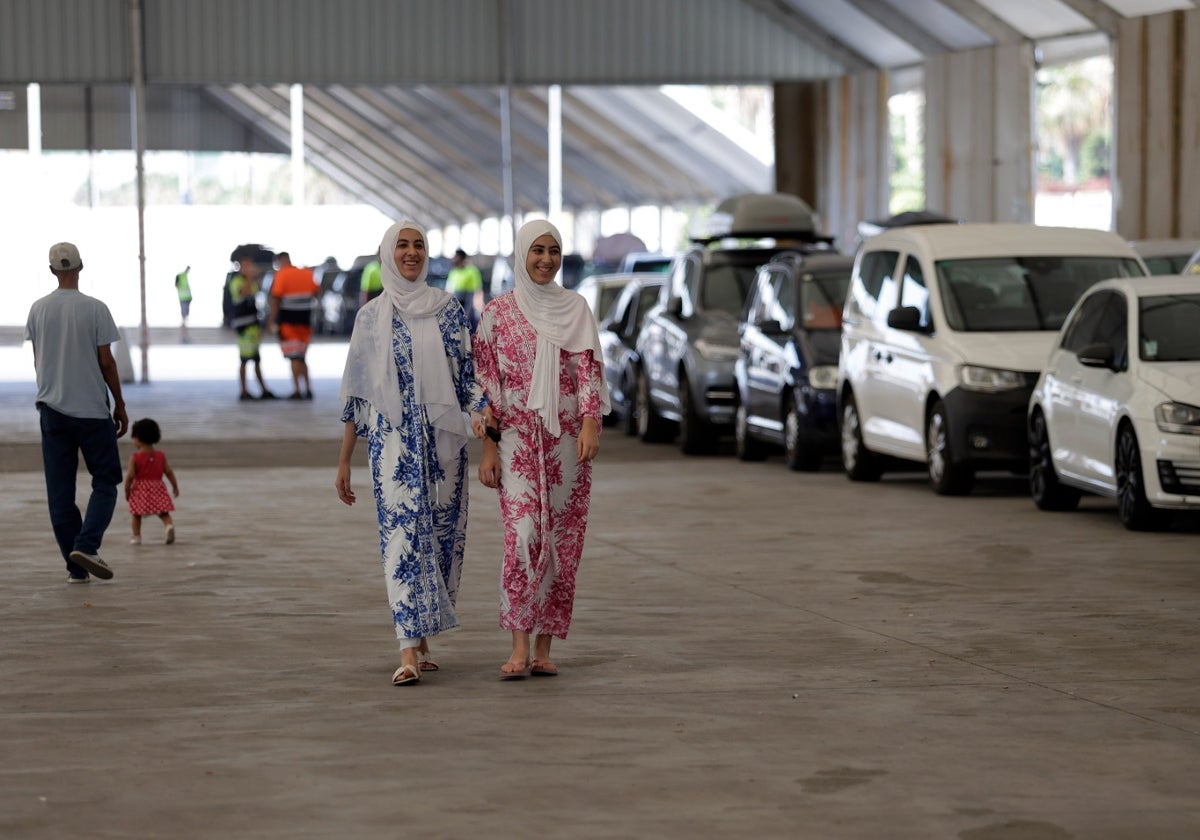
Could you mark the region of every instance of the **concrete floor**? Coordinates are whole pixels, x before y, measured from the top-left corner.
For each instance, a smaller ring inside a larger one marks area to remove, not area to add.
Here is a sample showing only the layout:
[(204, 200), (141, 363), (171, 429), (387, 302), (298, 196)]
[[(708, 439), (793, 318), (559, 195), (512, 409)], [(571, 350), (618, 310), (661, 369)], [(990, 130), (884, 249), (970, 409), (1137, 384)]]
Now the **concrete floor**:
[[(850, 484), (833, 464), (817, 475), (790, 474), (778, 459), (744, 465), (727, 456), (691, 458), (605, 430), (571, 636), (554, 646), (560, 677), (501, 683), (496, 676), (509, 642), (495, 622), (501, 533), (495, 494), (474, 481), (460, 628), (432, 641), (442, 669), (409, 689), (389, 685), (398, 660), (379, 568), (373, 506), (341, 506), (332, 488), (340, 433), (335, 380), (325, 379), (313, 403), (237, 403), (229, 381), (165, 382), (127, 388), (130, 415), (158, 418), (181, 483), (177, 545), (128, 545), (128, 512), (120, 505), (102, 553), (117, 573), (112, 582), (67, 587), (46, 514), (30, 383), (0, 383), (1, 565), (6, 574), (0, 606), (0, 838), (184, 838), (567, 837), (960, 838), (967, 840), (1059, 840), (1063, 838), (1192, 838), (1200, 835), (1200, 525), (1188, 518), (1161, 534), (1128, 534), (1110, 502), (1093, 498), (1074, 514), (1039, 513), (1018, 479), (989, 478), (967, 499), (936, 498), (918, 475), (890, 476), (877, 485)], [(362, 500), (370, 478), (361, 466), (354, 478)]]

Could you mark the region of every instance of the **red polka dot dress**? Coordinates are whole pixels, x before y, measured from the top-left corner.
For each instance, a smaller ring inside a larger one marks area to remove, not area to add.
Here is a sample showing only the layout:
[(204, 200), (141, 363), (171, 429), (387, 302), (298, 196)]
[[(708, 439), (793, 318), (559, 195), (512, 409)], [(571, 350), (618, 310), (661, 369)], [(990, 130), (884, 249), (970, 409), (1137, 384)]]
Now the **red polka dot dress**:
[(173, 511), (173, 503), (163, 478), (166, 459), (162, 452), (155, 450), (139, 451), (134, 453), (134, 476), (128, 498), (130, 513), (137, 516), (156, 515)]

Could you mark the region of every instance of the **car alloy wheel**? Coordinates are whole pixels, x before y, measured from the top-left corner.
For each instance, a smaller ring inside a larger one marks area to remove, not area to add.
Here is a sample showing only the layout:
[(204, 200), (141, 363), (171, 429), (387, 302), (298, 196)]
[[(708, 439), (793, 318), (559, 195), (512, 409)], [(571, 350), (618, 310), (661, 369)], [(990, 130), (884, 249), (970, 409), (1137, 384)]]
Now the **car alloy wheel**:
[(1118, 511), (1122, 522), (1128, 530), (1155, 530), (1166, 525), (1167, 512), (1152, 507), (1146, 498), (1141, 463), (1140, 449), (1133, 428), (1127, 424), (1122, 426), (1118, 434), (1115, 463), (1115, 474), (1117, 486)]
[(954, 460), (949, 433), (949, 426), (944, 405), (939, 399), (930, 410), (927, 423), (926, 441), (928, 474), (934, 491), (940, 495), (964, 495), (970, 491), (974, 480), (974, 474), (971, 468)]
[(806, 446), (801, 433), (799, 411), (794, 399), (789, 403), (784, 420), (784, 437), (785, 461), (789, 469), (796, 471), (817, 471), (821, 467), (822, 453), (810, 444)]
[(761, 443), (753, 438), (750, 434), (748, 423), (748, 412), (739, 399), (735, 415), (735, 447), (738, 458), (743, 461), (760, 461), (766, 458), (766, 453)]
[(637, 431), (642, 441), (650, 443), (664, 442), (670, 439), (667, 429), (667, 421), (658, 416), (654, 408), (650, 394), (649, 378), (643, 369), (638, 372), (635, 402), (637, 417)]
[(853, 395), (847, 393), (842, 408), (842, 420), (840, 429), (843, 467), (848, 477), (854, 481), (876, 481), (880, 479), (882, 471), (876, 458), (866, 448), (862, 440), (860, 419)]
[(681, 449), (684, 454), (711, 454), (716, 448), (716, 436), (709, 423), (696, 413), (692, 397), (690, 382), (685, 372), (680, 377), (679, 399), (680, 407), (680, 421), (679, 425)]
[(1081, 498), (1081, 492), (1060, 483), (1053, 465), (1052, 452), (1045, 417), (1040, 409), (1036, 409), (1031, 419), (1029, 435), (1030, 457), (1030, 492), (1038, 509), (1049, 511), (1069, 511), (1077, 508)]

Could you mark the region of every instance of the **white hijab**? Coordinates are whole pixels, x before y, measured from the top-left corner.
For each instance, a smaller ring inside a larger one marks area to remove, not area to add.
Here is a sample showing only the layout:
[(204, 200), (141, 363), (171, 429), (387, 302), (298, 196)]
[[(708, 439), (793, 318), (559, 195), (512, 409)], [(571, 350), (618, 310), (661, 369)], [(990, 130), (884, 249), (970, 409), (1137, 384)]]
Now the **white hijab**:
[(454, 300), (450, 293), (427, 285), (428, 257), (416, 281), (409, 281), (400, 274), (395, 258), (396, 243), (402, 230), (411, 229), (425, 237), (424, 228), (414, 221), (405, 219), (390, 226), (383, 236), (378, 253), (384, 292), (363, 306), (356, 317), (341, 386), (340, 398), (343, 403), (351, 396), (366, 399), (396, 427), (403, 421), (403, 400), (398, 387), (398, 373), (392, 346), (392, 315), (396, 312), (408, 328), (412, 339), (413, 375), (416, 402), (424, 406), (430, 424), (435, 427), (439, 461), (445, 470), (453, 456), (466, 441), (466, 429), (451, 374), (447, 355), (436, 316)]
[[(561, 247), (562, 237), (554, 225), (544, 220), (534, 220), (523, 225), (517, 233), (514, 264), (515, 282), (514, 291), (518, 307), (537, 333), (533, 376), (527, 407), (541, 415), (549, 432), (557, 437), (561, 432), (558, 416), (558, 395), (560, 371), (560, 348), (574, 354), (590, 349), (597, 363), (603, 362), (596, 321), (583, 297), (554, 281), (544, 286), (533, 282), (526, 265), (529, 250), (536, 239), (549, 233)], [(610, 407), (607, 384), (601, 379), (602, 414), (608, 414)]]

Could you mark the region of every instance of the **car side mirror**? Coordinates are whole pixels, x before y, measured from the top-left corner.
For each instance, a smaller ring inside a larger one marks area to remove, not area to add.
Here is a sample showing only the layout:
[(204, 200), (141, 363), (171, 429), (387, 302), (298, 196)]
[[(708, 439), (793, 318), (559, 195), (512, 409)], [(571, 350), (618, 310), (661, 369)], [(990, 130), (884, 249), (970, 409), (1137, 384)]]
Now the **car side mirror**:
[(1110, 369), (1115, 371), (1115, 354), (1112, 345), (1102, 342), (1087, 345), (1076, 354), (1080, 364), (1089, 367)]
[(921, 323), (922, 312), (915, 306), (904, 306), (893, 309), (887, 314), (886, 324), (893, 329), (915, 332), (929, 332)]

